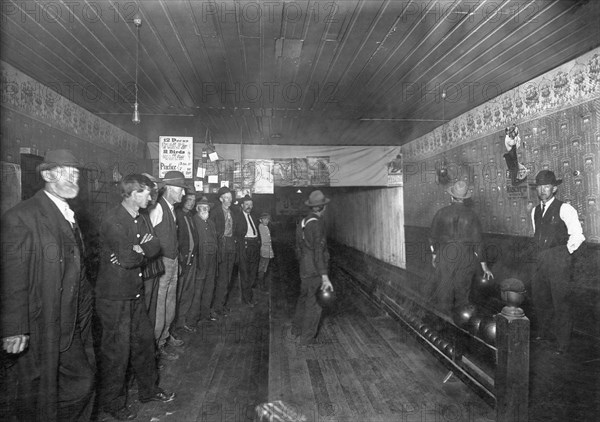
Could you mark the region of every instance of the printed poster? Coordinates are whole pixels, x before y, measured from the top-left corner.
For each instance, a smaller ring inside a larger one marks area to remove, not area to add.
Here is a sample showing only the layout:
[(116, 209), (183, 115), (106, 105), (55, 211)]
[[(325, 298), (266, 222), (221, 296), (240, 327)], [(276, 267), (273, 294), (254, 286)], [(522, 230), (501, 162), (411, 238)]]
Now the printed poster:
[(185, 178), (193, 178), (193, 137), (159, 136), (159, 178), (163, 178), (168, 171), (178, 171), (182, 172)]

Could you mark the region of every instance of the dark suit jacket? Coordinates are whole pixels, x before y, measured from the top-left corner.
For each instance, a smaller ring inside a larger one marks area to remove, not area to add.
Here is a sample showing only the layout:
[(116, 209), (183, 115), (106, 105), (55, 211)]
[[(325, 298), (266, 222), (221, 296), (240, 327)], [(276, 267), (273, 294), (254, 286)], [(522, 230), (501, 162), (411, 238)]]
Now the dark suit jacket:
[[(237, 208), (234, 214), (236, 222), (235, 227), (234, 235), (239, 239), (243, 239), (246, 235), (248, 228), (248, 224), (243, 211), (241, 208)], [(252, 219), (256, 232), (257, 237), (260, 241), (260, 233), (258, 229), (259, 225), (259, 218), (255, 213), (251, 211), (250, 216)]]
[[(180, 265), (186, 265), (190, 251), (189, 244), (190, 246), (190, 232), (188, 231), (188, 227), (185, 220), (185, 214), (182, 209), (179, 207), (175, 209), (177, 225), (177, 230), (179, 253), (179, 259)], [(190, 212), (187, 214), (194, 244), (192, 251), (193, 256), (197, 256), (198, 252), (198, 243), (199, 243), (197, 230), (195, 226), (194, 217), (194, 213)]]
[[(99, 272), (96, 284), (96, 296), (103, 299), (122, 300), (128, 300), (138, 297), (143, 294), (142, 266), (146, 263), (147, 258), (152, 258), (160, 252), (160, 241), (156, 236), (150, 241), (143, 244), (144, 255), (134, 251), (133, 246), (138, 245), (146, 233), (149, 233), (151, 224), (145, 215), (139, 215), (134, 219), (121, 203), (105, 213), (100, 232), (102, 246), (101, 251)], [(110, 256), (113, 252), (116, 255), (120, 265), (111, 263)]]
[[(0, 282), (0, 338), (23, 334), (30, 334), (29, 348), (15, 359), (22, 390), (33, 392), (30, 397), (37, 399), (36, 420), (52, 421), (56, 420), (58, 366), (59, 352), (69, 348), (75, 331), (80, 331), (85, 345), (91, 338), (90, 324), (92, 299), (91, 288), (83, 270), (82, 257), (71, 226), (46, 194), (41, 190), (31, 198), (22, 202), (5, 213), (2, 218), (2, 278)], [(89, 349), (88, 361), (93, 362), (93, 351)]]
[[(225, 228), (225, 221), (224, 212), (222, 207), (220, 204), (211, 209), (209, 219), (214, 223), (217, 236), (220, 240), (223, 236)], [(232, 214), (232, 222), (233, 226), (232, 230), (234, 237), (236, 233), (236, 222), (235, 211), (234, 207), (230, 207), (230, 211)]]

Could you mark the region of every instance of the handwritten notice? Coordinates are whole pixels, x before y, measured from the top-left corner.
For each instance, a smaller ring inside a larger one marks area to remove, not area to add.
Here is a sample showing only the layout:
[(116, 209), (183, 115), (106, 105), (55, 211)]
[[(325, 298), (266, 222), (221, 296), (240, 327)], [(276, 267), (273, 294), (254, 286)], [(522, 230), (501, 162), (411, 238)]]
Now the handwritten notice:
[(168, 171), (179, 171), (183, 173), (185, 178), (193, 178), (193, 137), (159, 136), (159, 178), (163, 178)]

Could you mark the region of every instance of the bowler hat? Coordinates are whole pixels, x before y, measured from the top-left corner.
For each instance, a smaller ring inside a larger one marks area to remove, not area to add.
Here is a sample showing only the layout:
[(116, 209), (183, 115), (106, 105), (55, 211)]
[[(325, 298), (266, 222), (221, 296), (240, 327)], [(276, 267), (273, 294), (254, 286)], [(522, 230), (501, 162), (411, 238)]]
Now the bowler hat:
[(47, 151), (43, 161), (37, 167), (37, 171), (49, 170), (53, 168), (62, 166), (75, 167), (83, 167), (82, 163), (76, 158), (70, 150), (60, 149), (56, 150)]
[(152, 175), (148, 173), (142, 173), (142, 175), (146, 177), (152, 181), (152, 182), (157, 183), (160, 181), (155, 177)]
[(466, 182), (462, 180), (459, 180), (452, 185), (447, 191), (451, 196), (457, 199), (466, 199), (471, 197), (471, 193), (468, 186)]
[(310, 207), (324, 205), (330, 202), (330, 199), (326, 197), (325, 196), (320, 190), (315, 190), (309, 195), (309, 199), (304, 204)]
[(562, 183), (562, 179), (557, 179), (553, 171), (547, 170), (541, 170), (537, 175), (535, 181), (535, 186), (544, 185), (552, 185), (557, 186)]
[(178, 171), (168, 171), (162, 181), (163, 185), (177, 186), (175, 187), (189, 188), (185, 181), (185, 178), (182, 172)]
[(211, 208), (213, 207), (213, 203), (209, 202), (206, 196), (202, 196), (201, 199), (196, 202), (196, 206), (201, 205), (207, 205)]
[(231, 191), (228, 187), (224, 186), (223, 186), (218, 190), (217, 195), (218, 199), (219, 198), (223, 195), (227, 193), (231, 193)]

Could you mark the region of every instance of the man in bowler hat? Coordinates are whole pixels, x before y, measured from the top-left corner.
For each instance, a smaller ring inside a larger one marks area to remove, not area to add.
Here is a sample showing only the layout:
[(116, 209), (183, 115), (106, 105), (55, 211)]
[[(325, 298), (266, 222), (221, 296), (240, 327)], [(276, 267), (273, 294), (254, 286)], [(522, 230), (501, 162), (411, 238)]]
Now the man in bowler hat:
[(38, 167), (46, 186), (32, 197), (7, 211), (2, 218), (2, 274), (0, 294), (0, 334), (3, 348), (12, 364), (0, 381), (2, 391), (11, 396), (8, 410), (4, 404), (0, 419), (6, 420), (69, 421), (89, 420), (92, 410), (95, 370), (95, 362), (91, 336), (92, 290), (87, 278), (84, 263), (84, 247), (74, 214), (67, 201), (76, 197), (79, 191), (78, 181), (80, 164), (70, 150), (57, 150), (48, 152)]
[(555, 336), (557, 343), (556, 354), (562, 354), (566, 352), (570, 341), (572, 326), (572, 319), (570, 306), (571, 258), (573, 253), (578, 249), (585, 239), (576, 210), (569, 204), (558, 200), (555, 195), (562, 180), (556, 178), (554, 172), (547, 170), (541, 170), (536, 177), (535, 185), (540, 204), (532, 209), (531, 216), (534, 232), (534, 241), (537, 253), (536, 270), (532, 282), (532, 297), (537, 323), (537, 333), (535, 340), (540, 341)]
[(433, 254), (432, 263), (435, 268), (434, 289), (432, 299), (439, 310), (449, 316), (454, 312), (469, 304), (469, 299), (472, 279), (476, 272), (479, 263), (485, 278), (493, 278), (493, 274), (489, 269), (485, 260), (480, 220), (473, 210), (464, 204), (464, 200), (472, 196), (466, 181), (459, 180), (446, 191), (450, 194), (452, 204), (437, 211), (434, 217), (430, 232), (430, 247)]
[(319, 290), (334, 290), (328, 275), (329, 257), (324, 224), (323, 226), (322, 217), (330, 200), (318, 189), (309, 194), (309, 198), (305, 203), (309, 208), (309, 213), (300, 223), (299, 231), (296, 239), (299, 258), (299, 264), (301, 283), (300, 295), (297, 302), (291, 333), (300, 338), (300, 345), (308, 345), (314, 342), (316, 337), (322, 309), (317, 300), (316, 295)]
[(150, 219), (160, 243), (162, 257), (165, 269), (165, 273), (159, 278), (158, 285), (155, 326), (155, 337), (157, 344), (159, 357), (163, 360), (176, 360), (178, 355), (165, 349), (165, 346), (179, 347), (183, 345), (183, 340), (175, 338), (169, 329), (175, 317), (177, 302), (177, 283), (179, 271), (179, 264), (178, 260), (179, 250), (177, 234), (177, 226), (174, 205), (181, 201), (187, 187), (183, 173), (176, 171), (168, 171), (162, 181), (164, 192), (155, 206), (150, 212)]
[(237, 220), (234, 216), (231, 206), (233, 199), (233, 195), (229, 188), (225, 187), (221, 187), (218, 191), (217, 196), (221, 204), (213, 208), (210, 213), (210, 218), (213, 222), (216, 230), (218, 245), (218, 272), (213, 301), (213, 310), (217, 313), (227, 317), (230, 311), (227, 305), (229, 294), (233, 286), (232, 277), (233, 268), (237, 258), (237, 239), (234, 235), (236, 231)]

